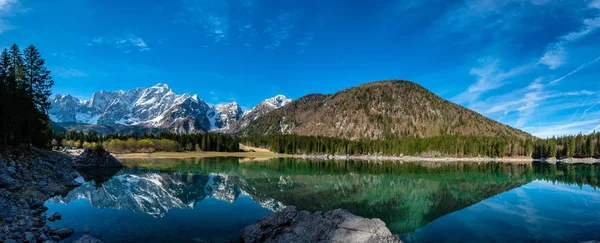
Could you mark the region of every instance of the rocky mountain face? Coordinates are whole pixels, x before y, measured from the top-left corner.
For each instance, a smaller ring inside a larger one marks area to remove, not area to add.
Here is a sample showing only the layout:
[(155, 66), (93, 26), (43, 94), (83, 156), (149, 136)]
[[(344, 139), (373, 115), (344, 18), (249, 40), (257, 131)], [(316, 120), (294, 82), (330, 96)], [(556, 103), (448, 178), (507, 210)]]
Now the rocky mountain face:
[(444, 99), (438, 96), (419, 85), (409, 81), (383, 81), (370, 83), (351, 88), (329, 95), (318, 94), (305, 96), (282, 108), (261, 116), (251, 121), (241, 133), (249, 135), (290, 134), (309, 136), (324, 136), (351, 139), (392, 139), (398, 137), (427, 137), (445, 135), (515, 136), (520, 137), (530, 136), (529, 134), (502, 124)]
[[(59, 124), (70, 124), (63, 127), (74, 127), (73, 124), (84, 124), (95, 125), (87, 128), (92, 131), (96, 125), (101, 131), (124, 130), (121, 126), (143, 127), (163, 131), (169, 131), (177, 133), (191, 133), (211, 131), (229, 131), (232, 126), (240, 121), (250, 121), (292, 101), (281, 95), (265, 100), (251, 110), (244, 113), (239, 105), (235, 102), (214, 107), (199, 99), (197, 95), (182, 94), (178, 96), (167, 84), (158, 84), (149, 88), (140, 88), (124, 91), (103, 91), (95, 92), (89, 100), (84, 100), (68, 95), (56, 95), (51, 102), (52, 106), (49, 112), (51, 120)], [(234, 127), (244, 127), (249, 122), (242, 122), (241, 124)], [(114, 125), (117, 128), (111, 129)]]
[(236, 102), (220, 105), (216, 107), (217, 110), (220, 114), (223, 124), (222, 128), (224, 129), (228, 129), (232, 123), (236, 122), (242, 118), (243, 114), (242, 108)]

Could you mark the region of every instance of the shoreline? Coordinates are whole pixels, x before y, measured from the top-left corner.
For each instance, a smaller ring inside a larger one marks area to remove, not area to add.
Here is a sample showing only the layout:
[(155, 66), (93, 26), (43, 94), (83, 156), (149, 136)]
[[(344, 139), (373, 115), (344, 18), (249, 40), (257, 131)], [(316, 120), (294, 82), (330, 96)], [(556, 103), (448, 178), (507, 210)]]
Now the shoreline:
[(430, 158), (426, 157), (406, 156), (387, 156), (359, 155), (357, 156), (351, 155), (300, 155), (299, 158), (308, 159), (337, 160), (354, 160), (377, 161), (389, 161), (412, 162), (494, 162), (527, 163), (538, 162), (554, 164), (556, 163), (573, 164), (596, 164), (600, 163), (600, 159), (592, 158), (566, 158), (562, 159), (550, 158), (538, 159), (523, 157), (508, 157), (500, 158), (478, 157), (466, 157), (462, 158), (452, 157), (436, 157)]
[(139, 153), (111, 154), (118, 159), (192, 159), (215, 158), (223, 158), (227, 157), (244, 159), (244, 161), (263, 161), (272, 159), (283, 158), (313, 159), (326, 160), (348, 160), (379, 161), (424, 162), (498, 162), (521, 163), (543, 162), (544, 163), (585, 164), (596, 164), (600, 163), (600, 159), (594, 158), (570, 158), (558, 159), (554, 158), (536, 159), (524, 157), (508, 157), (500, 158), (478, 157), (465, 157), (461, 158), (455, 157), (428, 157), (406, 156), (389, 156), (367, 155), (310, 155), (304, 154), (300, 155), (286, 154), (277, 154), (270, 152), (260, 151), (262, 152), (166, 152), (144, 153)]

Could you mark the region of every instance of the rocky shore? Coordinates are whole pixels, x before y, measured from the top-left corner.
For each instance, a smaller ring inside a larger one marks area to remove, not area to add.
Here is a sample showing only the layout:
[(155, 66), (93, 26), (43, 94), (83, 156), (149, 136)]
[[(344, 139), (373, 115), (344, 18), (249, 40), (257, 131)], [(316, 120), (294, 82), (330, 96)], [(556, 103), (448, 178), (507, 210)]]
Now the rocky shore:
[(247, 243), (270, 242), (311, 242), (368, 243), (373, 242), (394, 243), (398, 243), (402, 242), (399, 237), (392, 234), (383, 221), (376, 219), (367, 219), (354, 215), (343, 209), (338, 209), (326, 212), (319, 212), (311, 213), (307, 211), (297, 211), (295, 207), (291, 206), (281, 211), (266, 216), (258, 220), (257, 224), (248, 226), (243, 229), (240, 235), (241, 242)]
[[(49, 228), (46, 224), (47, 216), (44, 212), (48, 209), (43, 205), (46, 200), (57, 195), (63, 195), (79, 185), (75, 180), (78, 176), (74, 169), (74, 164), (70, 156), (45, 150), (33, 148), (4, 148), (0, 153), (0, 242), (43, 242), (48, 243), (60, 241), (69, 237), (74, 233), (73, 229), (65, 228), (55, 229)], [(63, 217), (59, 214), (54, 214), (48, 219), (59, 220)]]

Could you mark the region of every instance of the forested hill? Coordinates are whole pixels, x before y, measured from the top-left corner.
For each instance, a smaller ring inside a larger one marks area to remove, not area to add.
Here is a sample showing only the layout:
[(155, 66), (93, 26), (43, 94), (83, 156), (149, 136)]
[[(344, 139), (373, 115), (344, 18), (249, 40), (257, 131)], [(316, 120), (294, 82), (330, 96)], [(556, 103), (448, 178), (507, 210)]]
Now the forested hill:
[(522, 138), (532, 136), (524, 132), (495, 121), (468, 109), (448, 101), (438, 96), (419, 85), (409, 81), (401, 81), (396, 80), (369, 83), (341, 91), (331, 95), (307, 95), (279, 109), (273, 111), (257, 119), (250, 124), (243, 134), (253, 136), (280, 134), (290, 134), (306, 136), (322, 136), (342, 138), (355, 140), (360, 139), (388, 139), (402, 137), (429, 137), (445, 135), (509, 136)]

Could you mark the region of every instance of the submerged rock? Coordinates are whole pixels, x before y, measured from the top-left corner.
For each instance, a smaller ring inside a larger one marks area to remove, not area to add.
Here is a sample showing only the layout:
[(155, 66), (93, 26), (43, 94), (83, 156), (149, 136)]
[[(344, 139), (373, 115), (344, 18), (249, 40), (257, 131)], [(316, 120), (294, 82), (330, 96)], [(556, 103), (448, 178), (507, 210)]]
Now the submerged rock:
[(75, 166), (80, 167), (92, 167), (113, 168), (118, 168), (123, 167), (123, 164), (111, 155), (105, 150), (101, 148), (93, 149), (87, 149), (83, 150), (85, 151), (75, 159)]
[(77, 243), (103, 243), (100, 240), (95, 238), (88, 234), (86, 234), (84, 235), (76, 241), (74, 242)]
[(258, 220), (257, 224), (248, 226), (243, 229), (240, 235), (241, 242), (346, 242), (350, 243), (367, 242), (377, 242), (400, 243), (401, 241), (398, 236), (393, 235), (386, 226), (384, 222), (379, 219), (369, 219), (354, 215), (343, 209), (338, 209), (323, 213), (321, 212), (311, 213), (307, 211), (297, 211), (295, 207), (289, 207), (281, 211), (264, 217)]

